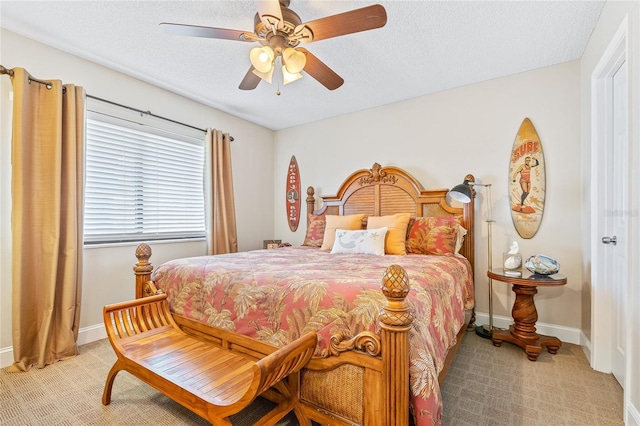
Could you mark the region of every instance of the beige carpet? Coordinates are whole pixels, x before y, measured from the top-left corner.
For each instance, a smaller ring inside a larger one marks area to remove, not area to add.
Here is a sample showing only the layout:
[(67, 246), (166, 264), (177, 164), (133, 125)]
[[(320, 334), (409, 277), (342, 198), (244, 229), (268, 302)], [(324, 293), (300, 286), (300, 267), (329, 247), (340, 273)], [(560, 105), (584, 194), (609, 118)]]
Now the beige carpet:
[[(111, 405), (102, 406), (101, 399), (106, 376), (116, 357), (108, 341), (104, 339), (80, 347), (81, 354), (75, 358), (50, 365), (43, 369), (32, 368), (28, 373), (7, 373), (5, 368), (0, 373), (0, 426), (25, 425), (168, 425), (208, 425), (209, 423), (123, 370), (117, 374), (113, 388)], [(262, 399), (240, 414), (232, 417), (233, 425), (249, 426), (267, 412), (271, 402)], [(297, 423), (294, 416), (293, 422), (283, 421), (278, 425), (293, 425)]]
[[(468, 333), (442, 390), (445, 407), (443, 425), (622, 425), (622, 390), (612, 376), (592, 371), (580, 347), (564, 343), (556, 356), (543, 352), (535, 363), (529, 361), (519, 348), (506, 343), (500, 348), (493, 347), (489, 341)], [(100, 402), (106, 374), (116, 358), (107, 340), (102, 340), (81, 347), (81, 354), (73, 359), (57, 363), (40, 370), (34, 369), (27, 373), (8, 373), (4, 370), (0, 370), (0, 423), (4, 426), (25, 425), (204, 425), (208, 423), (125, 372), (119, 372), (114, 385), (111, 404), (105, 407)], [(259, 400), (242, 413), (231, 418), (233, 424), (239, 426), (251, 425), (267, 410), (270, 402)], [(278, 424), (292, 426), (298, 424), (291, 414)]]
[(468, 333), (458, 353), (443, 387), (444, 413), (443, 425), (566, 425), (571, 426), (604, 425), (623, 425), (623, 391), (613, 376), (592, 370), (584, 353), (580, 346), (564, 343), (556, 355), (552, 355), (544, 350), (535, 362), (529, 361), (521, 348), (504, 342), (501, 347), (494, 347), (490, 341)]

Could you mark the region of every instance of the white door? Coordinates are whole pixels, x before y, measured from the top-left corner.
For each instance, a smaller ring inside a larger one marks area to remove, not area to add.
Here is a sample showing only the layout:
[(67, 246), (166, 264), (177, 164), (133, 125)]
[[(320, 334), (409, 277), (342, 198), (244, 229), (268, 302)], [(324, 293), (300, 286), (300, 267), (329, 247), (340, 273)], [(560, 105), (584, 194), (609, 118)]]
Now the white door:
[(591, 363), (596, 370), (612, 373), (624, 389), (625, 383), (625, 371), (627, 332), (626, 294), (628, 282), (629, 222), (630, 215), (628, 195), (629, 185), (629, 96), (626, 23), (620, 28), (592, 75), (592, 195), (592, 240), (591, 244), (592, 274), (592, 337), (593, 349)]
[(628, 170), (627, 166), (628, 156), (628, 97), (627, 68), (624, 63), (615, 71), (611, 79), (612, 99), (612, 126), (608, 149), (610, 157), (604, 166), (609, 188), (605, 227), (606, 231), (603, 242), (608, 246), (605, 250), (605, 257), (608, 280), (611, 285), (611, 296), (613, 304), (611, 361), (612, 372), (620, 384), (624, 387), (625, 364), (626, 316), (627, 261), (628, 239), (628, 221), (629, 217), (628, 202)]

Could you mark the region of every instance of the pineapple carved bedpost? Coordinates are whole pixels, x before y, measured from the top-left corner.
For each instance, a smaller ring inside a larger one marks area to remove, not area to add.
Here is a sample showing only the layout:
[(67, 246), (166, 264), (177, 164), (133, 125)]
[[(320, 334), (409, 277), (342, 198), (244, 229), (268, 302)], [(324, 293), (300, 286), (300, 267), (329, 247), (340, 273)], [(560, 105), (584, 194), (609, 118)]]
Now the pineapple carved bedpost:
[(135, 298), (138, 299), (146, 296), (145, 293), (145, 289), (151, 278), (151, 274), (153, 270), (153, 265), (149, 262), (152, 252), (150, 247), (147, 243), (142, 243), (137, 248), (135, 254), (138, 261), (133, 269), (136, 277), (136, 281)]
[(384, 390), (384, 400), (387, 405), (384, 410), (383, 414), (385, 418), (381, 424), (388, 426), (404, 426), (409, 424), (409, 333), (413, 320), (413, 314), (405, 300), (410, 290), (409, 279), (404, 269), (398, 265), (391, 265), (386, 270), (382, 282), (382, 292), (388, 300), (379, 315), (381, 330)]
[(313, 187), (310, 185), (307, 189), (307, 196), (306, 200), (307, 210), (307, 228), (309, 224), (309, 214), (313, 214), (313, 213), (315, 209), (315, 196), (314, 198), (315, 191)]

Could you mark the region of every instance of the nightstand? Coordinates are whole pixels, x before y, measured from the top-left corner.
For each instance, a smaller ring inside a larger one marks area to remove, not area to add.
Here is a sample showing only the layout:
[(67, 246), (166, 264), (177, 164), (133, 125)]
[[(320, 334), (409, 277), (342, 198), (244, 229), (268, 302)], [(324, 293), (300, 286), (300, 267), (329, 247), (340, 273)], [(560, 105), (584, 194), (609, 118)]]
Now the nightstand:
[(538, 316), (534, 301), (534, 297), (537, 292), (537, 287), (559, 286), (567, 284), (566, 276), (560, 274), (548, 275), (535, 274), (525, 270), (519, 271), (519, 274), (505, 271), (501, 268), (494, 268), (487, 272), (488, 277), (494, 280), (504, 282), (512, 285), (512, 289), (516, 296), (512, 310), (512, 317), (515, 323), (506, 330), (493, 329), (492, 333), (492, 343), (499, 348), (504, 340), (523, 348), (529, 360), (536, 361), (543, 347), (547, 347), (549, 353), (555, 354), (563, 343), (556, 337), (537, 334), (535, 326)]

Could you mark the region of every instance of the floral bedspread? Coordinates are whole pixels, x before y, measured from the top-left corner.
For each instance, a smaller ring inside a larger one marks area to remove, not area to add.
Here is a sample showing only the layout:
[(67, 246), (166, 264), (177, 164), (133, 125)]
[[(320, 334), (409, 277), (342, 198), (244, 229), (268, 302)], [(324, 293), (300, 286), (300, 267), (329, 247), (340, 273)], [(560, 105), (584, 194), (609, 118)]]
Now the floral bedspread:
[(379, 332), (377, 316), (385, 300), (380, 288), (385, 269), (392, 264), (402, 265), (408, 274), (411, 288), (407, 300), (415, 316), (410, 335), (410, 374), (412, 409), (418, 425), (440, 424), (442, 412), (441, 398), (437, 377), (442, 368), (448, 349), (455, 344), (456, 334), (464, 321), (464, 310), (473, 307), (473, 280), (469, 262), (461, 257), (418, 255), (395, 256), (353, 255), (330, 254), (311, 247), (289, 247), (224, 255), (196, 257), (173, 260), (158, 267), (152, 277), (157, 286), (167, 293), (171, 310), (176, 314), (281, 346), (309, 331), (317, 331), (319, 340), (314, 357), (330, 356), (328, 349), (331, 335), (339, 333), (349, 338), (365, 330)]

